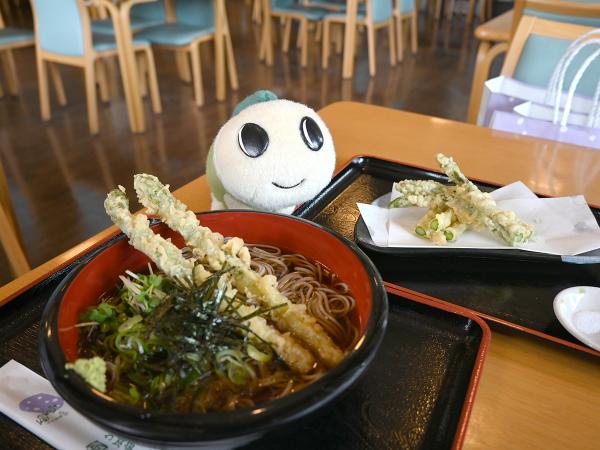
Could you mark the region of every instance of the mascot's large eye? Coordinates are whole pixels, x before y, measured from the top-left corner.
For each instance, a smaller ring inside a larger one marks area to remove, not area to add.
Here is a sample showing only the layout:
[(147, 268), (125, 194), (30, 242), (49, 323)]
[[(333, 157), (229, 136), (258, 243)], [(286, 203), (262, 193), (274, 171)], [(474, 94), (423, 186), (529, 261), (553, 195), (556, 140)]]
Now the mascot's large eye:
[(300, 132), (303, 140), (306, 145), (311, 151), (316, 151), (320, 150), (323, 145), (324, 141), (323, 135), (318, 125), (312, 118), (308, 117), (304, 117), (301, 121), (300, 126)]
[(269, 142), (269, 138), (267, 133), (263, 128), (256, 124), (252, 123), (246, 123), (240, 130), (238, 136), (238, 142), (241, 149), (246, 155), (252, 158), (256, 158), (262, 155), (267, 149)]

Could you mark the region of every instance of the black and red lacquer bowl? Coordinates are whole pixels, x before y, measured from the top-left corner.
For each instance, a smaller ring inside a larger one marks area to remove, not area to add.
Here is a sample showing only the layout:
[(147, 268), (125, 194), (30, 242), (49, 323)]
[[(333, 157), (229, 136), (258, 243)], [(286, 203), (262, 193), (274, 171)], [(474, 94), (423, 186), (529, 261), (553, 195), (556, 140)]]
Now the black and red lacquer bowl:
[[(148, 258), (130, 246), (126, 237), (117, 238), (87, 261), (74, 269), (53, 294), (43, 314), (41, 325), (40, 349), (42, 368), (56, 390), (68, 403), (82, 414), (106, 429), (137, 441), (158, 445), (181, 446), (204, 446), (214, 448), (230, 448), (241, 445), (308, 415), (329, 403), (350, 387), (367, 367), (381, 342), (386, 327), (388, 310), (386, 293), (380, 276), (374, 266), (361, 250), (348, 240), (312, 222), (285, 215), (247, 211), (227, 211), (198, 214), (201, 223), (226, 236), (239, 236), (249, 243), (271, 244), (290, 252), (300, 253), (325, 265), (348, 284), (357, 302), (356, 317), (362, 336), (343, 361), (319, 379), (298, 392), (242, 410), (201, 414), (180, 414), (144, 411), (138, 408), (118, 403), (87, 385), (79, 375), (65, 369), (65, 364), (77, 358), (78, 329), (73, 327), (86, 309), (97, 303), (102, 294), (113, 289), (126, 269), (140, 271), (147, 266)], [(159, 222), (154, 227), (155, 232), (170, 238), (178, 245), (183, 245), (181, 237)]]

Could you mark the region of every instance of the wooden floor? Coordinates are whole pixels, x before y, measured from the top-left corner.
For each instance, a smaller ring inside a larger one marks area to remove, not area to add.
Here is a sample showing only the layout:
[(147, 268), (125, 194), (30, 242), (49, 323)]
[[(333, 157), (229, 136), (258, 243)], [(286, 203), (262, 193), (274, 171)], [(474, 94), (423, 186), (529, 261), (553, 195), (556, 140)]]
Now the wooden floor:
[[(108, 226), (110, 221), (103, 210), (103, 201), (107, 191), (120, 184), (131, 190), (133, 174), (140, 172), (152, 173), (176, 188), (204, 173), (205, 158), (211, 142), (219, 128), (227, 119), (236, 103), (257, 89), (269, 88), (280, 96), (305, 103), (316, 109), (339, 100), (362, 101), (457, 120), (465, 120), (476, 45), (472, 38), (472, 29), (465, 29), (463, 16), (456, 16), (452, 22), (420, 19), (419, 53), (414, 57), (407, 53), (404, 62), (392, 69), (388, 64), (387, 38), (382, 31), (378, 41), (377, 76), (369, 79), (365, 41), (358, 56), (355, 79), (348, 81), (341, 81), (341, 55), (334, 54), (329, 69), (323, 72), (318, 65), (319, 47), (312, 41), (309, 68), (299, 68), (299, 54), (295, 49), (285, 56), (277, 48), (274, 68), (269, 68), (259, 63), (257, 56), (258, 28), (250, 22), (250, 12), (241, 0), (231, 0), (228, 4), (241, 88), (222, 103), (215, 102), (211, 45), (206, 43), (202, 56), (204, 81), (207, 100), (204, 108), (194, 106), (192, 87), (179, 81), (174, 70), (174, 58), (168, 53), (156, 55), (164, 113), (154, 116), (147, 101), (148, 132), (133, 136), (129, 130), (122, 92), (117, 93), (110, 103), (100, 107), (100, 134), (96, 137), (89, 136), (82, 71), (70, 68), (61, 68), (69, 103), (64, 109), (52, 104), (53, 118), (48, 124), (40, 120), (34, 54), (31, 49), (15, 52), (21, 87), (21, 96), (0, 98), (0, 153), (9, 181), (11, 194), (31, 265), (36, 266)], [(0, 284), (11, 279), (5, 257), (0, 255)], [(357, 148), (357, 154), (370, 149)]]

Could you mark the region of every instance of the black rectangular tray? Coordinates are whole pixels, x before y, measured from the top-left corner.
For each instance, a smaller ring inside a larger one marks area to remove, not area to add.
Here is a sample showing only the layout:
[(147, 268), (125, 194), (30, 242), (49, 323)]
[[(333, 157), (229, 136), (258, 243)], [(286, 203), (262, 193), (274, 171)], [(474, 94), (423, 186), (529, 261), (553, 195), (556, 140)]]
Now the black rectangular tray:
[[(374, 250), (368, 246), (361, 246), (380, 271), (385, 281), (470, 309), (488, 320), (517, 329), (593, 354), (599, 353), (582, 344), (565, 330), (556, 318), (553, 311), (553, 298), (563, 289), (577, 285), (600, 286), (600, 264), (567, 264), (558, 257), (517, 250), (490, 251), (486, 250), (448, 251), (451, 249), (408, 249), (390, 254)], [(391, 190), (393, 182), (405, 179), (431, 179), (447, 183), (447, 177), (440, 173), (372, 157), (357, 157), (348, 163), (319, 195), (296, 210), (294, 214), (318, 223), (336, 231), (351, 240), (355, 240), (355, 227), (360, 215), (356, 203), (369, 203)], [(482, 190), (489, 191), (500, 186), (481, 182), (475, 182)], [(595, 218), (600, 220), (600, 210), (592, 208)]]
[[(271, 434), (251, 444), (246, 448), (266, 450), (321, 448), (350, 450), (456, 448), (461, 446), (490, 337), (489, 328), (481, 319), (467, 312), (422, 298), (416, 294), (402, 293), (392, 287), (388, 289), (390, 314), (386, 335), (379, 351), (366, 373), (340, 400), (309, 419)], [(0, 366), (13, 359), (41, 374), (37, 344), (41, 312), (55, 283), (61, 276), (56, 276), (51, 282), (29, 290), (0, 310)], [(9, 444), (12, 450), (47, 449), (48, 445), (4, 415), (0, 414), (0, 446)]]

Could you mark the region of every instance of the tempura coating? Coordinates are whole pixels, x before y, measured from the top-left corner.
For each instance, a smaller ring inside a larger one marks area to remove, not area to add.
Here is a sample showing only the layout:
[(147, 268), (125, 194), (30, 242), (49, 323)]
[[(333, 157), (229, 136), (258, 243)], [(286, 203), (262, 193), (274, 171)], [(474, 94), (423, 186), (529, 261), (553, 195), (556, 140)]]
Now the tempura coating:
[[(124, 188), (121, 186), (108, 194), (105, 203), (105, 209), (115, 224), (129, 237), (131, 245), (148, 256), (163, 272), (172, 277), (185, 281), (191, 281), (194, 275), (200, 279), (206, 275), (206, 271), (194, 269), (194, 260), (184, 258), (180, 250), (172, 243), (152, 231), (146, 216), (142, 214), (134, 215), (129, 211), (129, 203)], [(307, 373), (315, 365), (315, 360), (311, 353), (303, 347), (290, 336), (281, 333), (260, 317), (253, 317), (247, 320), (248, 328), (260, 338), (270, 343), (277, 354), (294, 370), (300, 373)], [(250, 314), (257, 309), (250, 306), (244, 306), (240, 313), (243, 317)], [(237, 258), (241, 267), (249, 267), (243, 263)], [(191, 236), (197, 235), (192, 232)], [(176, 222), (182, 224), (185, 222)]]
[[(237, 244), (225, 245), (220, 248), (216, 246), (208, 228), (202, 227), (194, 214), (190, 212), (184, 204), (173, 197), (167, 186), (162, 185), (156, 177), (144, 174), (135, 176), (134, 185), (142, 204), (156, 213), (174, 230), (182, 234), (187, 244), (205, 254), (213, 261), (219, 261), (220, 267), (224, 265), (235, 270), (233, 281), (235, 287), (243, 292), (247, 290), (255, 294), (263, 306), (272, 307), (284, 304), (285, 308), (278, 308), (272, 312), (272, 317), (281, 328), (289, 331), (312, 350), (323, 363), (329, 367), (337, 365), (344, 355), (329, 336), (312, 316), (306, 310), (305, 305), (292, 303), (278, 291), (275, 281), (268, 276), (260, 277), (257, 273), (250, 269), (249, 262), (240, 257), (246, 255), (247, 248)], [(204, 228), (203, 232), (196, 228)], [(230, 250), (227, 254), (226, 249)]]

